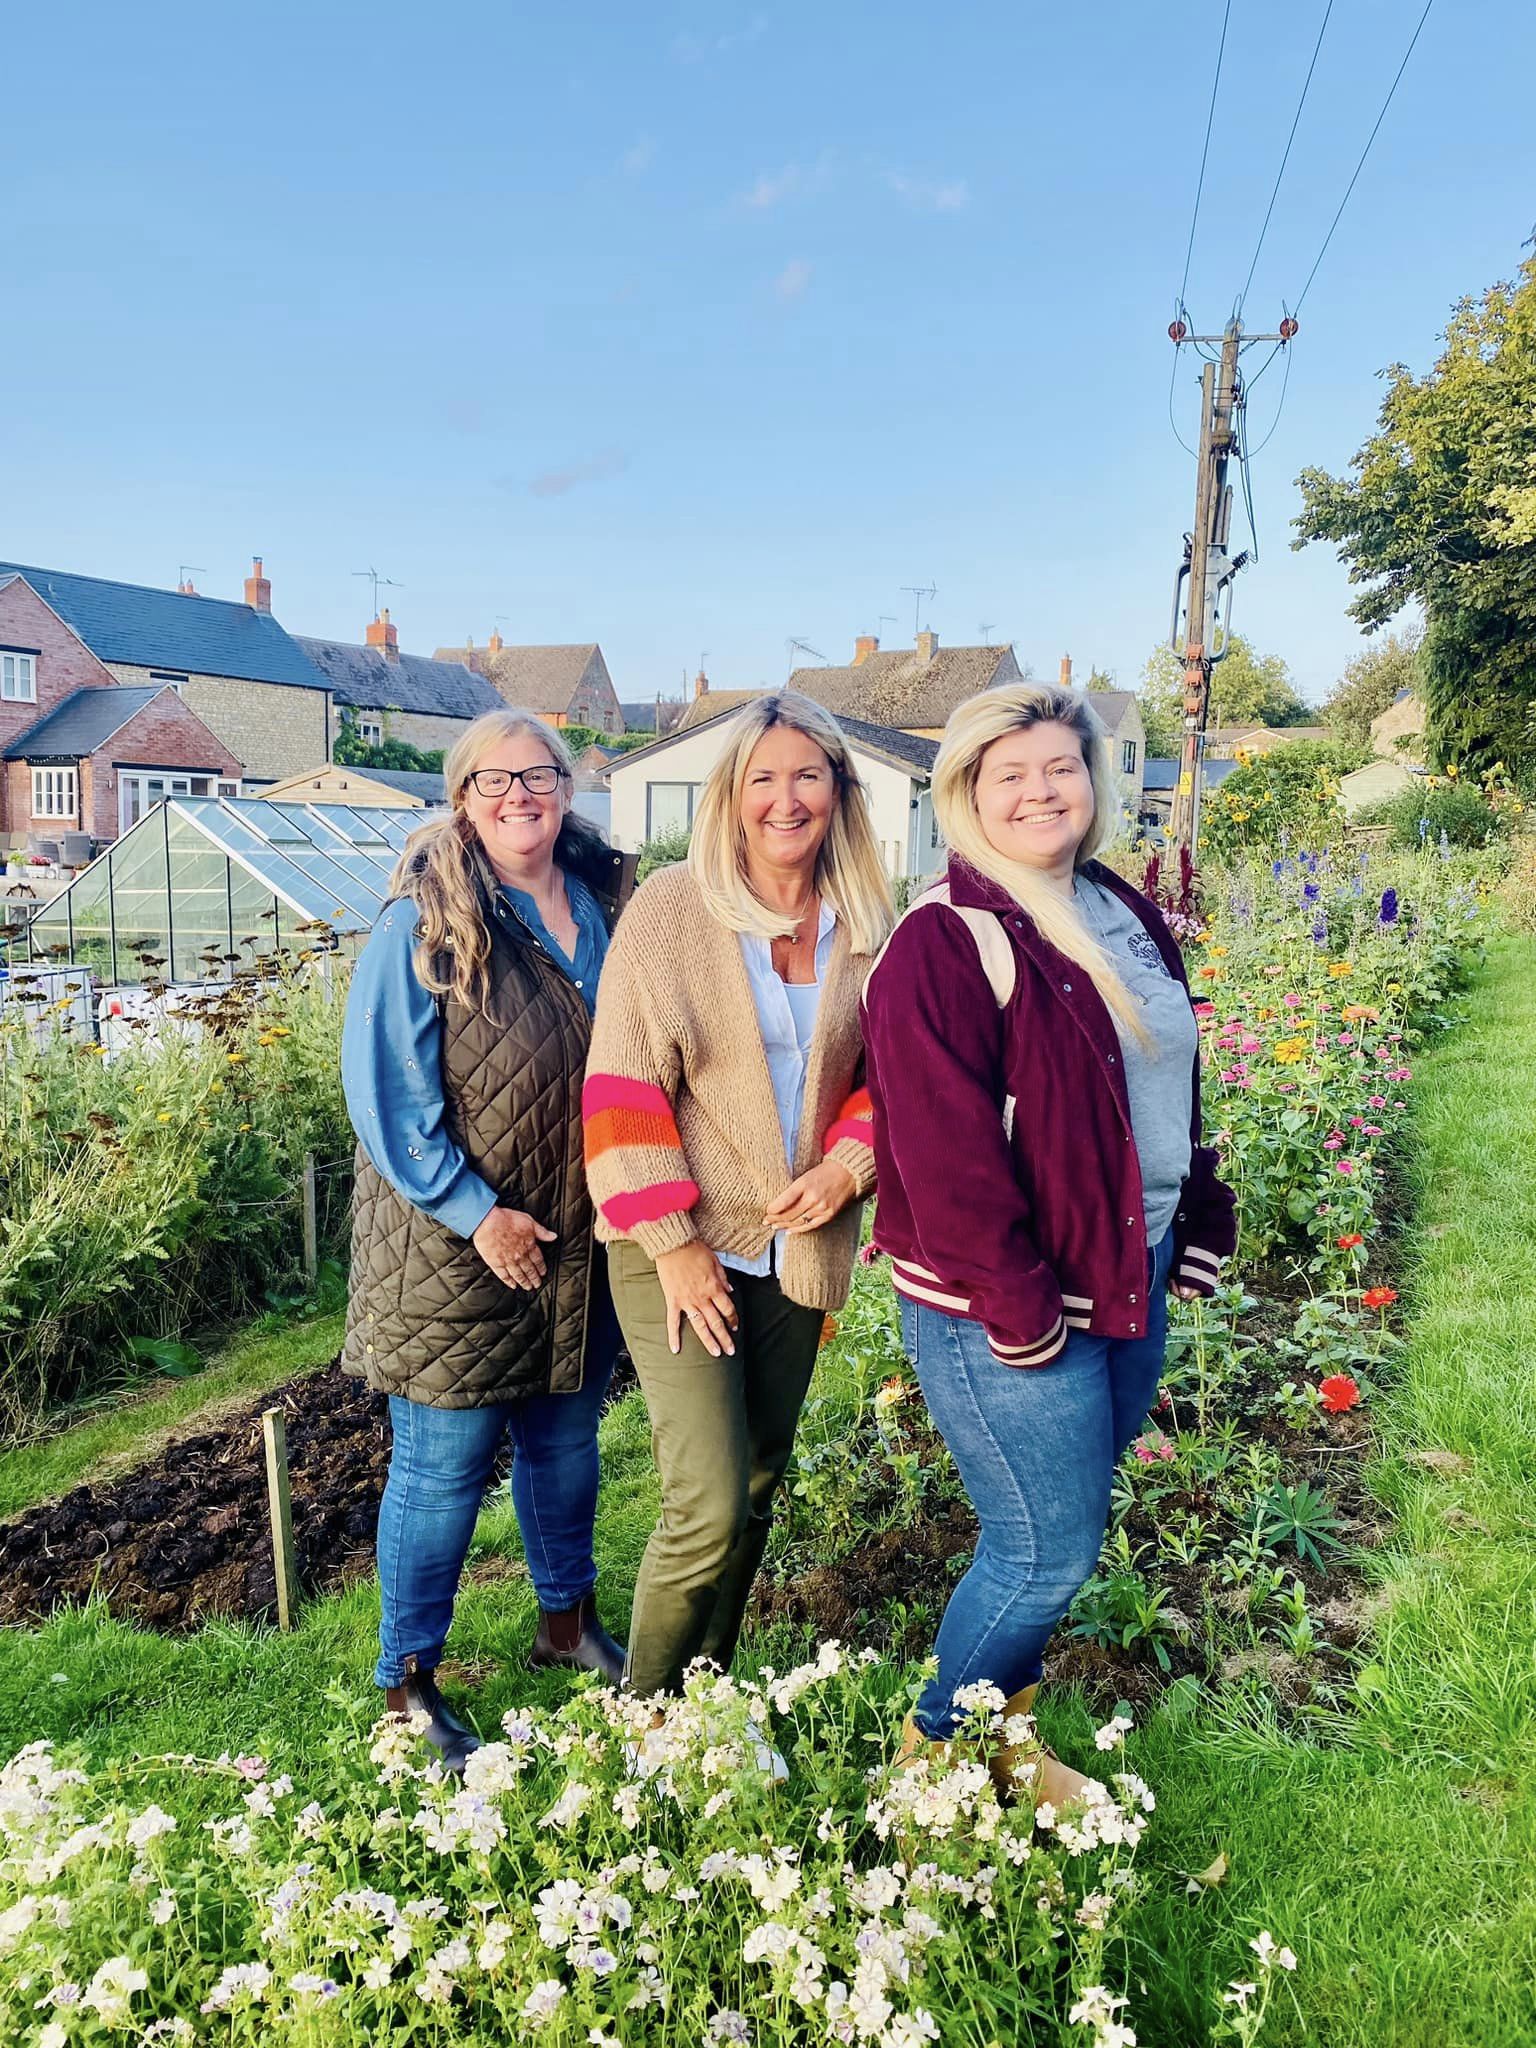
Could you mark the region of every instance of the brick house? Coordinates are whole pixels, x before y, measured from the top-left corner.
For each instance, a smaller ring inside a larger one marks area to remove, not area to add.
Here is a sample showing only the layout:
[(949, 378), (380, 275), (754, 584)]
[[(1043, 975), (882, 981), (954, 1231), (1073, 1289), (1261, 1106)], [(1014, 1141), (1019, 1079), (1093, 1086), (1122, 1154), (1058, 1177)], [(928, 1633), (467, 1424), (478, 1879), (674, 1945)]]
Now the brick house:
[(436, 649), (436, 661), (462, 664), (487, 680), (506, 704), (534, 712), (555, 726), (586, 725), (616, 737), (625, 730), (624, 716), (599, 644), (508, 647), (495, 632), (484, 650), (476, 648), (472, 641), (461, 647)]
[(18, 573), (120, 684), (144, 688), (169, 686), (243, 767), (246, 784), (260, 784), (302, 771), (329, 757), (330, 712), (327, 680), (271, 614), (271, 586), (257, 557), (240, 603), (201, 596), (189, 583), (169, 591), (0, 561), (0, 575)]
[(166, 682), (125, 686), (20, 573), (0, 573), (0, 835), (14, 844), (75, 830), (107, 842), (168, 793), (237, 794), (242, 764)]
[(364, 742), (374, 744), (393, 737), (426, 752), (451, 747), (469, 723), (487, 711), (504, 709), (504, 699), (484, 677), (459, 662), (400, 653), (397, 628), (386, 608), (367, 626), (364, 646), (295, 635), (294, 642), (329, 684), (332, 702), (329, 755), (345, 719), (351, 722)]

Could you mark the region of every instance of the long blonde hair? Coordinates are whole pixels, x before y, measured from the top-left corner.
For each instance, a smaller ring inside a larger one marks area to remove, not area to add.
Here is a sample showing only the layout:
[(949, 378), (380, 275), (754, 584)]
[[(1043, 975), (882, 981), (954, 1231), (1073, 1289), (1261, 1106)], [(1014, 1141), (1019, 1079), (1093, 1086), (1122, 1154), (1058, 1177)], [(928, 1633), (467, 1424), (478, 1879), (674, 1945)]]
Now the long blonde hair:
[(948, 720), (935, 763), (932, 788), (935, 812), (947, 845), (972, 867), (1004, 888), (1032, 918), (1044, 939), (1088, 973), (1106, 1006), (1144, 1049), (1153, 1045), (1137, 1004), (1107, 951), (1087, 929), (1075, 907), (1032, 869), (999, 853), (985, 835), (976, 807), (976, 789), (982, 759), (989, 747), (1007, 734), (1047, 722), (1059, 724), (1077, 736), (1093, 789), (1093, 817), (1074, 858), (1080, 869), (1113, 834), (1120, 802), (1105, 729), (1085, 696), (1055, 685), (1023, 681), (976, 694), (956, 708)]
[[(573, 757), (556, 731), (531, 712), (511, 708), (489, 711), (472, 722), (449, 749), (444, 764), (445, 791), (450, 809), (411, 833), (388, 883), (390, 897), (408, 899), (417, 907), (420, 938), (413, 960), (421, 984), (435, 995), (450, 997), (470, 1008), (484, 1011), (489, 1000), (491, 942), (478, 875), (484, 858), (477, 833), (464, 806), (470, 774), (493, 746), (520, 737), (535, 739), (547, 748), (552, 764), (573, 776)], [(593, 825), (567, 810), (555, 848), (555, 860), (564, 868), (581, 862), (603, 844)]]
[(878, 850), (867, 799), (846, 739), (830, 713), (804, 695), (786, 689), (756, 698), (740, 709), (727, 729), (725, 748), (705, 780), (696, 809), (687, 866), (710, 913), (728, 929), (769, 938), (793, 935), (795, 921), (765, 905), (748, 883), (745, 833), (741, 820), (742, 795), (752, 752), (767, 731), (782, 725), (800, 733), (821, 749), (832, 769), (838, 797), (817, 858), (815, 887), (845, 926), (853, 952), (872, 955), (878, 951), (894, 922), (893, 893)]

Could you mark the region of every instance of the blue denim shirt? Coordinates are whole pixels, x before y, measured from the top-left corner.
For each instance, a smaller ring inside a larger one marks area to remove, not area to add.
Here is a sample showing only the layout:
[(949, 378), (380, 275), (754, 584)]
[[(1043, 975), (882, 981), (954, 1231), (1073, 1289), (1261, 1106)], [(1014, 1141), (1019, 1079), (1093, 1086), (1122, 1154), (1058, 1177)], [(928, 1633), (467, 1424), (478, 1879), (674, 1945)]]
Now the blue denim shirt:
[[(342, 1080), (350, 1118), (367, 1158), (403, 1198), (460, 1236), (469, 1238), (495, 1205), (495, 1192), (475, 1173), (448, 1130), (441, 1069), (441, 1021), (436, 999), (417, 979), (413, 957), (418, 925), (409, 902), (398, 900), (385, 907), (354, 967), (343, 1029)], [(591, 1015), (609, 939), (603, 914), (593, 893), (574, 876), (566, 874), (567, 898), (578, 932), (574, 958), (566, 956), (543, 923), (528, 893), (504, 886), (504, 896), (539, 945), (576, 988)]]

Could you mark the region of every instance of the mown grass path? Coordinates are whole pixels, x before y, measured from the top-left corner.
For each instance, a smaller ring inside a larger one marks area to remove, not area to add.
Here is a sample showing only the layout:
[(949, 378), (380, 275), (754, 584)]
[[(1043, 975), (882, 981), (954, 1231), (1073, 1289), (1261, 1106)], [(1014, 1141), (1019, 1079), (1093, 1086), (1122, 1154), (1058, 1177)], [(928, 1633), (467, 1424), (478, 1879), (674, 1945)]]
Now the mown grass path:
[[(1398, 1519), (1396, 1538), (1379, 1563), (1374, 1648), (1360, 1675), (1360, 1714), (1299, 1739), (1266, 1727), (1161, 1716), (1144, 1732), (1134, 1760), (1159, 1792), (1159, 1824), (1149, 1839), (1148, 1892), (1134, 1920), (1133, 2003), (1143, 2048), (1186, 2048), (1207, 2038), (1211, 2011), (1250, 1934), (1265, 1926), (1299, 1953), (1294, 2002), (1277, 2001), (1265, 2039), (1346, 2048), (1529, 2048), (1536, 2039), (1536, 945), (1496, 942), (1467, 994), (1467, 1022), (1417, 1058), (1413, 1216), (1399, 1248), (1409, 1320), (1399, 1379), (1379, 1409), (1383, 1449), (1373, 1482)], [(1203, 1871), (1222, 1850), (1232, 1866), (1224, 1886), (1191, 1900), (1178, 1873)]]

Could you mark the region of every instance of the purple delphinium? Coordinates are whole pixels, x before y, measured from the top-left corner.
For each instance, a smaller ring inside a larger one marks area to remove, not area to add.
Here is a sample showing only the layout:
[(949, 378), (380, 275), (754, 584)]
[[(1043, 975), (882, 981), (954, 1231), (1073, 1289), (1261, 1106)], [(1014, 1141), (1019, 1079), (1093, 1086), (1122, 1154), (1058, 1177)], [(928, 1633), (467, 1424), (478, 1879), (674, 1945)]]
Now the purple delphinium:
[(1395, 924), (1399, 915), (1399, 898), (1395, 888), (1389, 887), (1382, 892), (1379, 914), (1379, 925), (1384, 928)]
[(1309, 905), (1316, 902), (1320, 894), (1320, 885), (1312, 880), (1303, 885), (1302, 894), (1302, 902)]
[(1328, 939), (1328, 929), (1325, 915), (1319, 910), (1313, 924), (1311, 936), (1315, 944), (1319, 946), (1326, 946)]

